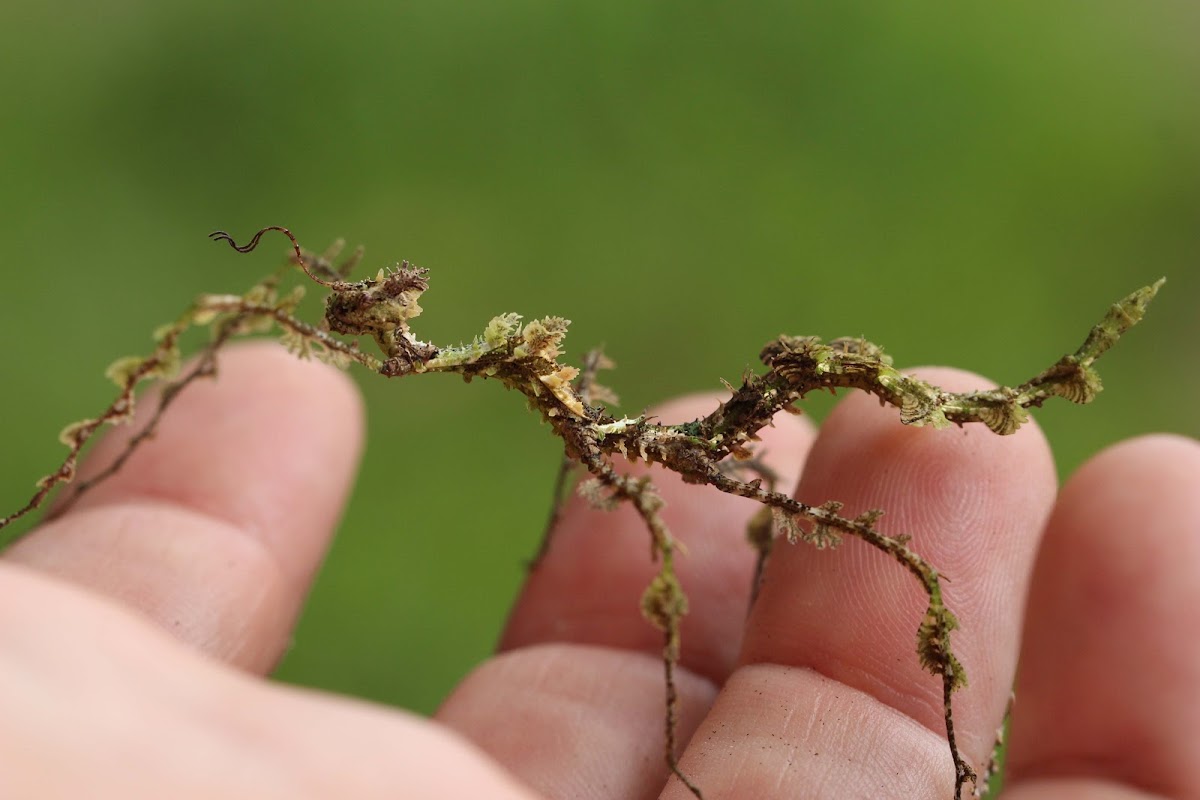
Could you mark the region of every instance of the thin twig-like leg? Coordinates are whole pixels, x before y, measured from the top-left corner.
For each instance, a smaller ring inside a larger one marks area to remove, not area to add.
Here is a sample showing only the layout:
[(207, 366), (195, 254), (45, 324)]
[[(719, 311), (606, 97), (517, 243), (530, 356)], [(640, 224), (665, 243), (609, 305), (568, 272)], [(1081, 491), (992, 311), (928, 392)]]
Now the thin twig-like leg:
[(527, 566), (531, 572), (537, 569), (548, 552), (557, 526), (570, 491), (571, 474), (576, 466), (576, 462), (565, 455), (561, 460), (556, 475), (552, 493), (552, 502), (539, 547)]
[[(765, 506), (750, 519), (747, 525), (747, 539), (756, 552), (756, 561), (751, 583), (750, 597), (746, 612), (753, 608), (757, 600), (766, 566), (774, 545), (774, 530), (770, 509)], [(735, 459), (727, 459), (718, 463), (717, 467), (722, 473), (735, 478), (738, 471), (749, 471), (759, 476), (759, 481), (766, 484), (768, 491), (777, 490), (780, 475), (762, 460), (763, 452), (757, 452), (752, 458), (742, 461)]]
[(219, 349), (228, 339), (232, 328), (225, 328), (202, 352), (195, 366), (183, 377), (166, 385), (161, 392), (154, 413), (138, 432), (127, 441), (121, 453), (105, 468), (87, 480), (78, 482), (47, 515), (46, 519), (53, 519), (64, 513), (85, 493), (107, 480), (119, 471), (130, 457), (143, 442), (153, 437), (162, 418), (178, 396), (198, 379), (216, 375), (216, 356)]
[[(109, 367), (108, 374), (120, 388), (117, 398), (96, 418), (83, 420), (66, 427), (59, 438), (70, 450), (56, 470), (38, 481), (37, 490), (24, 507), (0, 520), (0, 530), (42, 506), (55, 487), (74, 480), (78, 461), (83, 449), (104, 426), (127, 423), (133, 415), (137, 387), (144, 382), (163, 380), (176, 370), (180, 357), (178, 343), (181, 334), (191, 326), (205, 324), (219, 317), (217, 332), (210, 347), (212, 353), (230, 337), (253, 331), (256, 324), (274, 324), (298, 341), (317, 346), (347, 362), (355, 361), (375, 371), (383, 362), (358, 350), (357, 345), (340, 341), (327, 332), (293, 317), (283, 300), (278, 303), (258, 301), (235, 295), (207, 295), (202, 297), (175, 322), (163, 327), (156, 335), (156, 347), (149, 356), (120, 359)], [(89, 488), (113, 474), (125, 461), (133, 450), (150, 436), (165, 408), (161, 406), (148, 425), (133, 438), (113, 466), (91, 480), (83, 489)], [(183, 387), (200, 375), (195, 373), (171, 385), (161, 402), (169, 404)], [(275, 281), (273, 277), (258, 286), (270, 289)]]
[[(557, 472), (552, 493), (552, 503), (538, 549), (528, 565), (530, 571), (535, 570), (548, 552), (563, 509), (570, 493), (569, 487), (572, 473), (579, 463), (564, 453)], [(585, 354), (580, 372), (574, 383), (574, 390), (583, 404), (589, 405), (593, 402), (595, 394), (602, 394), (605, 398), (616, 399), (608, 390), (597, 385), (595, 379), (599, 370), (611, 367), (611, 363), (604, 354), (601, 348), (595, 348)]]
[(1004, 747), (1008, 727), (1010, 723), (1013, 708), (1015, 701), (1015, 692), (1011, 692), (1009, 697), (1001, 724), (997, 727), (994, 737), (992, 751), (988, 761), (977, 780), (973, 796), (977, 800), (984, 797), (991, 798), (991, 782), (1000, 770), (1002, 766)]
[(617, 473), (607, 461), (597, 453), (584, 453), (584, 462), (588, 469), (602, 485), (610, 489), (614, 498), (630, 502), (641, 516), (651, 535), (653, 552), (660, 563), (660, 569), (642, 596), (642, 612), (647, 619), (662, 631), (664, 636), (663, 659), (666, 692), (665, 755), (668, 768), (698, 800), (704, 800), (701, 790), (680, 768), (677, 755), (678, 695), (675, 674), (680, 654), (680, 623), (687, 610), (687, 601), (674, 570), (674, 557), (679, 547), (658, 513), (663, 505), (648, 476), (635, 478)]
[[(944, 715), (947, 738), (955, 769), (955, 800), (961, 800), (963, 788), (968, 780), (976, 784), (976, 775), (959, 751), (953, 722), (952, 693), (966, 684), (966, 673), (950, 647), (950, 634), (959, 624), (944, 603), (942, 593), (942, 580), (936, 569), (906, 546), (909, 537), (884, 535), (874, 527), (882, 512), (870, 511), (853, 520), (839, 515), (840, 503), (828, 503), (821, 506), (809, 506), (780, 493), (762, 489), (757, 482), (743, 483), (714, 469), (709, 477), (709, 484), (728, 493), (751, 498), (782, 513), (790, 540), (805, 538), (820, 547), (835, 544), (842, 534), (853, 535), (894, 558), (918, 579), (929, 597), (928, 607), (918, 630), (918, 653), (922, 666), (942, 679)], [(793, 522), (797, 517), (806, 520), (812, 527), (811, 531), (803, 531)]]

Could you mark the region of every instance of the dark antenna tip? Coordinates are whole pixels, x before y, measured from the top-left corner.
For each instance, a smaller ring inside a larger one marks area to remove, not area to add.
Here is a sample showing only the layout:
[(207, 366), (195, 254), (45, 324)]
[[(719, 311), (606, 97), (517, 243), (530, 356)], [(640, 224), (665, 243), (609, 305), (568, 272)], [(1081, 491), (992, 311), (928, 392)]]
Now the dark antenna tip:
[(209, 234), (209, 238), (215, 241), (228, 241), (232, 248), (241, 253), (248, 253), (256, 248), (262, 236), (269, 231), (278, 231), (283, 233), (291, 242), (298, 258), (302, 258), (299, 245), (295, 237), (287, 228), (280, 226), (268, 226), (259, 230), (246, 245), (238, 246), (230, 234), (224, 231), (215, 231)]
[(324, 286), (334, 286), (329, 282), (321, 279), (314, 275), (309, 269), (296, 238), (286, 227), (278, 226), (269, 226), (258, 230), (247, 244), (239, 246), (229, 233), (222, 231), (215, 231), (209, 234), (209, 238), (215, 241), (227, 241), (233, 249), (240, 253), (248, 253), (256, 248), (262, 236), (269, 231), (277, 231), (282, 233), (291, 241), (297, 263), (311, 279)]

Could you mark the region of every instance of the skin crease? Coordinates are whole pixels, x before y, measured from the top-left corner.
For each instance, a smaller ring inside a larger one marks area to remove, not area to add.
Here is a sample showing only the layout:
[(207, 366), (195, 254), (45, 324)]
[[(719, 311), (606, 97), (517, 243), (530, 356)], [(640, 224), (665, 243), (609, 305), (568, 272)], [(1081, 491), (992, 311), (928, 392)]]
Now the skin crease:
[[(546, 560), (519, 596), (497, 655), (468, 676), (432, 721), (364, 702), (276, 685), (262, 678), (279, 657), (347, 495), (362, 439), (361, 402), (344, 375), (260, 344), (229, 348), (219, 383), (201, 383), (181, 397), (158, 435), (114, 479), (7, 551), (0, 563), (0, 796), (7, 798), (556, 798), (689, 798), (661, 765), (662, 693), (658, 635), (639, 617), (636, 601), (650, 573), (645, 534), (627, 512), (603, 515), (572, 503)], [(1049, 451), (1035, 427), (1005, 439), (983, 432), (908, 430), (870, 398), (850, 395), (817, 433), (802, 420), (781, 417), (764, 438), (768, 456), (805, 501), (884, 506), (883, 529), (913, 532), (915, 547), (952, 578), (947, 599), (964, 625), (954, 638), (972, 683), (955, 697), (960, 742), (977, 763), (998, 722), (1018, 649), (1021, 660), (1006, 799), (1200, 798), (1200, 639), (1190, 636), (1200, 598), (1200, 444), (1178, 436), (1151, 436), (1118, 444), (1095, 457), (1055, 496)], [(935, 679), (917, 669), (912, 649), (921, 598), (899, 567), (852, 541), (832, 552), (780, 545), (750, 618), (744, 604), (752, 564), (744, 537), (745, 502), (679, 483), (658, 472), (668, 523), (690, 548), (679, 569), (694, 610), (685, 621), (681, 676), (683, 767), (709, 798), (946, 798), (952, 786)], [(667, 423), (710, 409), (713, 398), (688, 398), (658, 412)], [(925, 374), (951, 386), (979, 385), (980, 379), (944, 370)], [(119, 431), (95, 451), (113, 453)]]

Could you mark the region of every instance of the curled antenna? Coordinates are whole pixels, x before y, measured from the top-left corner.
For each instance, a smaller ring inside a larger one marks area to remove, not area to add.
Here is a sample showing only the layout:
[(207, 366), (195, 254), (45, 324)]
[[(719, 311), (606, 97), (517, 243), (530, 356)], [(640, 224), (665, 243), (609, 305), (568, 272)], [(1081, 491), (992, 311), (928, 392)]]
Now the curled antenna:
[(227, 241), (233, 249), (240, 253), (248, 253), (256, 248), (262, 236), (269, 231), (278, 231), (284, 234), (291, 242), (295, 255), (296, 260), (306, 274), (314, 281), (324, 286), (333, 288), (334, 284), (318, 277), (310, 271), (299, 244), (295, 236), (286, 227), (278, 226), (269, 226), (258, 230), (247, 244), (239, 246), (230, 234), (224, 231), (215, 231), (209, 234), (209, 238), (215, 241)]

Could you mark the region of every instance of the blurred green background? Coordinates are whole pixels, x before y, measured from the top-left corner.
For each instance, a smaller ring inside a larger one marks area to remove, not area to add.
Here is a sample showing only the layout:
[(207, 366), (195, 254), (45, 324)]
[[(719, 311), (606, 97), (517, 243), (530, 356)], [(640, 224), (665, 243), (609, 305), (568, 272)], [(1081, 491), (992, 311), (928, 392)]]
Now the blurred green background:
[[(3, 243), (0, 508), (15, 509), (62, 452), (54, 437), (65, 422), (96, 412), (112, 394), (101, 372), (115, 356), (146, 351), (149, 332), (203, 291), (240, 291), (283, 259), (282, 239), (254, 257), (238, 257), (204, 238), (215, 227), (243, 236), (266, 224), (287, 224), (314, 250), (340, 236), (366, 244), (371, 269), (404, 257), (433, 270), (417, 333), (436, 342), (460, 342), (501, 311), (573, 318), (568, 357), (602, 341), (620, 368), (609, 377), (631, 414), (662, 398), (735, 380), (775, 334), (863, 335), (886, 346), (900, 364), (948, 363), (1018, 382), (1076, 346), (1111, 301), (1164, 274), (1170, 280), (1147, 322), (1101, 365), (1108, 390), (1087, 410), (1058, 404), (1039, 413), (1066, 474), (1097, 449), (1127, 436), (1158, 429), (1197, 434), (1200, 233), (1200, 7), (1195, 2), (946, 4), (771, 2), (369, 2), (328, 4), (124, 1), (47, 3), (7, 9), (0, 33), (0, 231)], [(545, 428), (500, 387), (445, 378), (392, 382), (360, 375), (370, 408), (370, 444), (357, 493), (280, 676), (428, 711), (493, 644), (544, 521), (558, 450)]]

